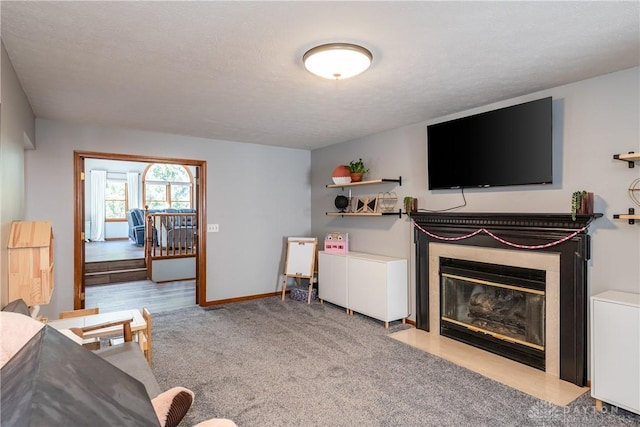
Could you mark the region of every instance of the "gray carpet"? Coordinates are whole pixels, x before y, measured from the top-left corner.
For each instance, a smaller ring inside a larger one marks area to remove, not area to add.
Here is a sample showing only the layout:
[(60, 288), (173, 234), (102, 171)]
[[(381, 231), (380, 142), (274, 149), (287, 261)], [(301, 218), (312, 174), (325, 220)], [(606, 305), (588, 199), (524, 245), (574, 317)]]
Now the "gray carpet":
[(538, 426), (546, 425), (613, 426), (640, 425), (640, 416), (607, 405), (603, 413), (596, 412), (588, 393), (565, 408), (552, 405), (392, 339), (387, 334), (409, 327), (396, 322), (386, 331), (382, 323), (361, 315), (347, 316), (344, 309), (316, 302), (310, 305), (296, 301), (268, 298), (204, 309), (195, 307), (155, 315), (153, 328), (154, 350), (153, 369), (162, 387), (184, 386), (194, 391), (196, 401), (180, 426), (189, 426), (213, 417), (231, 418), (241, 427), (298, 426)]

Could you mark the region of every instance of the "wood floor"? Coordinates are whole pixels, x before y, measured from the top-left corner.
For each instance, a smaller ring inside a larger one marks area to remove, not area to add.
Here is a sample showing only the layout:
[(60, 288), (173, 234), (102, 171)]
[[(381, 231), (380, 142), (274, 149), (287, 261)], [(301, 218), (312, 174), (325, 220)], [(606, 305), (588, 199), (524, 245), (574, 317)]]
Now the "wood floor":
[[(98, 307), (101, 312), (148, 308), (151, 313), (156, 313), (188, 307), (195, 305), (195, 280), (161, 283), (157, 283), (147, 280), (88, 286), (85, 287), (85, 308)], [(119, 240), (117, 241), (95, 242), (85, 242), (85, 262), (96, 262), (143, 258), (143, 248), (128, 240)]]
[(119, 311), (119, 310), (148, 308), (151, 313), (156, 313), (188, 307), (195, 305), (195, 280), (159, 283), (146, 280), (142, 281), (90, 286), (85, 288), (85, 308), (98, 307), (100, 312)]
[(143, 247), (135, 245), (131, 240), (112, 240), (111, 241), (97, 242), (85, 242), (85, 262), (112, 261), (116, 260), (144, 258), (144, 254)]

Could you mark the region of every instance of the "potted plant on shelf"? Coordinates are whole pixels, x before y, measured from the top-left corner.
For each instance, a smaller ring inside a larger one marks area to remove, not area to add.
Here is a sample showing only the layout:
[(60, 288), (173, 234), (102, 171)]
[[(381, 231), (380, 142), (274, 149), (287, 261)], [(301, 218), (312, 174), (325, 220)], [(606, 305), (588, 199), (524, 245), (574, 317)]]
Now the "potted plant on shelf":
[(403, 200), (405, 211), (408, 214), (417, 212), (417, 199), (412, 197), (413, 196), (405, 196)]
[(351, 176), (351, 182), (358, 182), (362, 181), (362, 176), (368, 172), (365, 166), (361, 157), (358, 161), (351, 161), (349, 164), (349, 168)]
[(593, 193), (590, 193), (584, 190), (580, 191), (576, 191), (572, 193), (571, 206), (571, 217), (574, 222), (577, 214), (593, 214)]

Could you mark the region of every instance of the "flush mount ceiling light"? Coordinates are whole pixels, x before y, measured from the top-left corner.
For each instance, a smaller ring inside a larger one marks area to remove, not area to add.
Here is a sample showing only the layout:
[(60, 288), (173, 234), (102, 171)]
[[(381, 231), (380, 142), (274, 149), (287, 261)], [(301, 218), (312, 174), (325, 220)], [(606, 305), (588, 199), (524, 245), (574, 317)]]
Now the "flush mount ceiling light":
[(372, 55), (370, 51), (363, 47), (357, 45), (345, 43), (331, 43), (315, 47), (306, 52), (303, 57), (303, 61), (306, 69), (312, 73), (324, 78), (331, 79), (346, 79), (357, 75), (368, 69), (372, 60)]

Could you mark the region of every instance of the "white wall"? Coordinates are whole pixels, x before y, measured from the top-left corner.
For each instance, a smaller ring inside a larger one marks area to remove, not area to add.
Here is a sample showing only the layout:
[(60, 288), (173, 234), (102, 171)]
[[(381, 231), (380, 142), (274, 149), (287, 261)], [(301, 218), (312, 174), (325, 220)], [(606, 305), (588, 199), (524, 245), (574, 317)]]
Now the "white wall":
[[(350, 142), (312, 151), (312, 169), (312, 232), (323, 246), (324, 235), (332, 231), (349, 232), (349, 250), (372, 253), (409, 259), (409, 276), (414, 277), (413, 265), (410, 255), (413, 251), (410, 222), (405, 215), (400, 219), (396, 216), (370, 217), (346, 217), (326, 216), (324, 212), (337, 210), (334, 205), (334, 199), (339, 194), (348, 195), (348, 188), (343, 191), (325, 188), (325, 184), (331, 184), (331, 174), (336, 165), (348, 163), (361, 157), (369, 169), (369, 173), (363, 179), (388, 178), (396, 179), (402, 175), (402, 186), (392, 183), (362, 187), (350, 187), (352, 196), (376, 195), (380, 192), (389, 191), (395, 192), (398, 198), (397, 208), (401, 208), (403, 196), (418, 196), (426, 186), (426, 171), (425, 152), (426, 126), (416, 125), (393, 130)], [(414, 286), (409, 286), (410, 314), (414, 314), (415, 298)], [(322, 286), (322, 277), (318, 285)]]
[[(554, 184), (546, 186), (526, 186), (465, 190), (467, 206), (457, 211), (472, 212), (532, 212), (569, 213), (571, 193), (584, 189), (595, 193), (595, 210), (605, 215), (590, 226), (592, 238), (592, 257), (589, 263), (589, 279), (590, 295), (609, 289), (640, 293), (640, 226), (612, 219), (614, 213), (625, 213), (633, 205), (626, 190), (633, 179), (640, 177), (640, 166), (630, 170), (625, 163), (612, 159), (613, 154), (640, 150), (639, 68), (630, 69), (508, 100), (494, 104), (318, 150), (312, 151), (312, 232), (320, 238), (330, 231), (336, 230), (350, 233), (350, 249), (411, 259), (414, 251), (408, 218), (327, 217), (323, 212), (334, 210), (333, 200), (339, 191), (324, 188), (330, 182), (333, 167), (361, 157), (368, 163), (371, 178), (392, 178), (402, 174), (403, 186), (394, 188), (390, 185), (361, 188), (363, 194), (375, 194), (379, 191), (395, 190), (400, 202), (405, 195), (418, 196), (420, 209), (438, 210), (459, 205), (462, 201), (459, 190), (431, 191), (427, 189), (426, 166), (426, 125), (548, 96), (553, 96)], [(411, 319), (415, 319), (415, 283), (412, 259), (410, 291)]]
[(307, 235), (310, 231), (310, 155), (308, 151), (149, 132), (66, 123), (58, 121), (37, 119), (38, 149), (27, 153), (25, 160), (26, 175), (25, 212), (27, 218), (41, 217), (52, 221), (55, 239), (55, 288), (51, 304), (43, 308), (43, 313), (55, 316), (60, 311), (73, 308), (73, 150), (204, 160), (207, 162), (207, 223), (220, 223), (220, 232), (207, 234), (207, 300), (218, 300), (277, 291), (283, 260), (283, 238), (294, 235)]
[(8, 302), (8, 275), (7, 268), (8, 256), (7, 247), (12, 221), (24, 219), (24, 148), (32, 148), (35, 141), (35, 118), (21, 85), (17, 77), (3, 44), (1, 44), (1, 83), (2, 91), (0, 101), (0, 284), (0, 307), (4, 307)]

